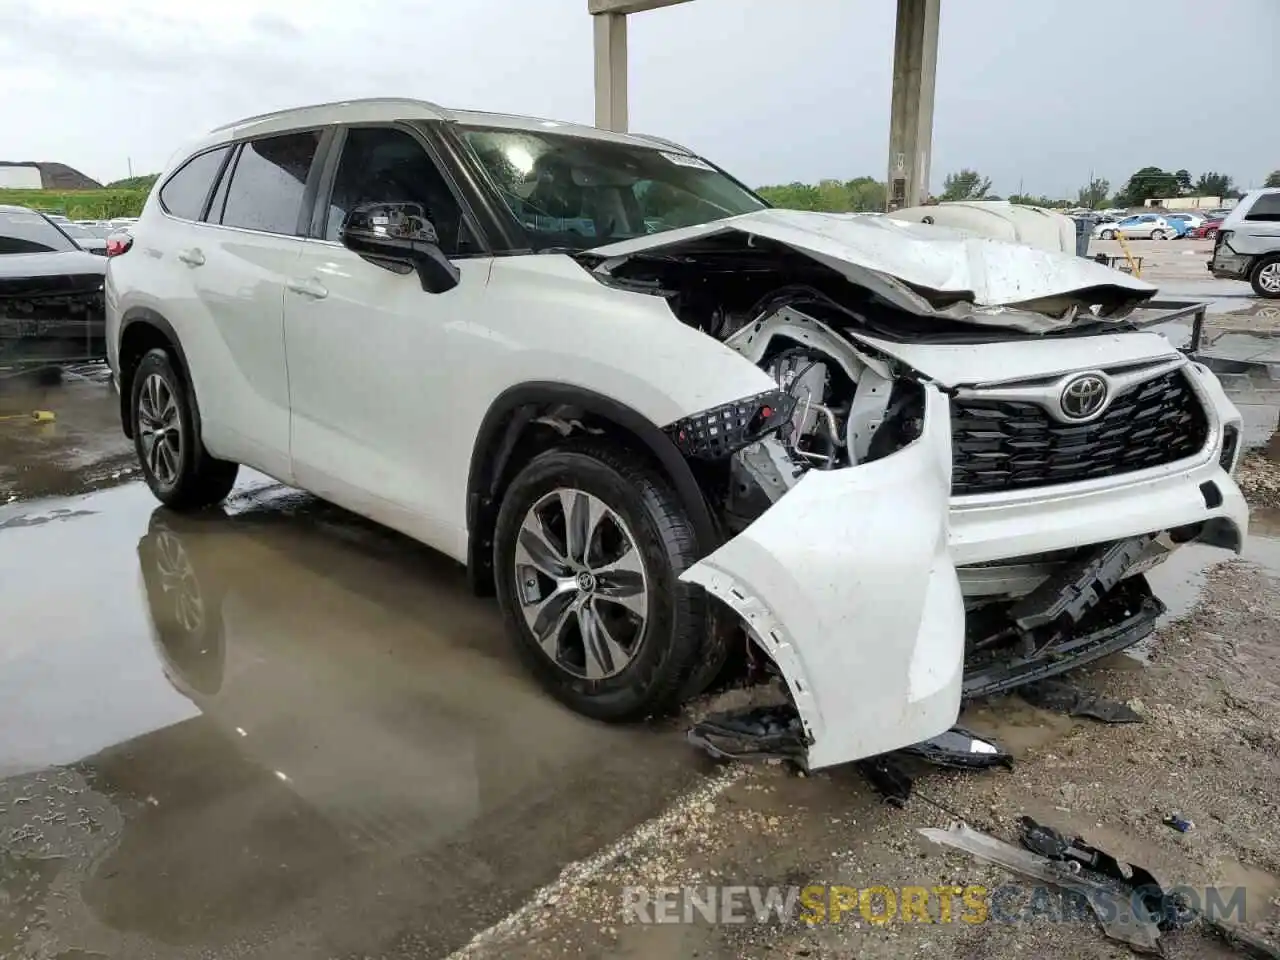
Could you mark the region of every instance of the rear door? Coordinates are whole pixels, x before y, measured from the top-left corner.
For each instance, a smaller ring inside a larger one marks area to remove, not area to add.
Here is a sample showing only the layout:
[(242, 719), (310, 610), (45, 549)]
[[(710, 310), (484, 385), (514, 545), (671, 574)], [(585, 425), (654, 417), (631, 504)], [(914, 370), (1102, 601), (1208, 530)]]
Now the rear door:
[[(286, 278), (284, 312), (290, 391), (293, 469), (297, 484), (456, 556), (465, 556), (464, 490), (454, 489), (448, 478), (458, 474), (440, 462), (441, 441), (456, 429), (454, 379), (460, 376), (457, 345), (474, 337), (474, 318), (492, 262), (479, 243), (473, 221), (416, 130), (396, 125), (369, 125), (340, 130), (314, 215), (310, 238)], [(344, 217), (359, 203), (420, 202), (436, 229), (442, 251), (460, 268), (458, 286), (444, 293), (425, 293), (415, 272), (400, 272), (365, 260), (338, 242)]]
[(290, 480), (288, 382), (283, 334), (283, 304), (286, 282), (294, 275), (310, 210), (308, 190), (313, 192), (323, 134), (317, 130), (303, 130), (248, 140), (235, 147), (210, 202), (205, 222), (192, 228), (188, 239), (173, 253), (190, 276), (206, 322), (195, 333), (199, 371), (196, 385), (203, 421), (204, 440), (213, 454), (253, 466), (279, 479)]

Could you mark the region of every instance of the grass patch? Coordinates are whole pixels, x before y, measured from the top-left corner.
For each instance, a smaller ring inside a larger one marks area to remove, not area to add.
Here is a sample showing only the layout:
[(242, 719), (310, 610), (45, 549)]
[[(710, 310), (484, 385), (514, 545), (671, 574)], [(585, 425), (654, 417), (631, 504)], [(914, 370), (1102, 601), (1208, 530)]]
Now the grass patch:
[(85, 219), (108, 219), (118, 217), (135, 217), (139, 215), (149, 193), (148, 189), (45, 190), (0, 189), (0, 205), (7, 204), (22, 206), (48, 213), (62, 214), (74, 220)]

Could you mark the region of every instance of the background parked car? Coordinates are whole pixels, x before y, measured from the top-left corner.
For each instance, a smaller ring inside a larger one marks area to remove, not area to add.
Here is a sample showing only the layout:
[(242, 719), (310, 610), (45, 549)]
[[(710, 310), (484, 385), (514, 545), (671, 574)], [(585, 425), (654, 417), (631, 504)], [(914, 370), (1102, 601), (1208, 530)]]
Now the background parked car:
[(1161, 216), (1149, 214), (1141, 214), (1126, 218), (1114, 223), (1102, 223), (1095, 227), (1093, 237), (1103, 239), (1114, 239), (1118, 234), (1127, 239), (1138, 238), (1160, 240), (1178, 235), (1177, 229)]
[(1207, 219), (1198, 227), (1193, 230), (1191, 234), (1195, 239), (1213, 239), (1216, 235), (1221, 224), (1224, 218), (1220, 217), (1212, 217)]
[(1223, 222), (1217, 233), (1213, 256), (1208, 266), (1214, 277), (1248, 280), (1258, 296), (1270, 299), (1280, 299), (1280, 188), (1265, 188), (1249, 192)]
[(50, 365), (102, 359), (106, 356), (103, 291), (107, 259), (86, 253), (52, 220), (35, 211), (21, 207), (0, 205), (0, 363)]
[(1188, 224), (1188, 229), (1192, 230), (1199, 227), (1208, 217), (1205, 213), (1199, 212), (1180, 212), (1178, 213), (1164, 214), (1165, 220), (1177, 220)]
[(99, 228), (91, 227), (72, 222), (57, 224), (81, 249), (106, 257), (107, 249), (106, 231)]

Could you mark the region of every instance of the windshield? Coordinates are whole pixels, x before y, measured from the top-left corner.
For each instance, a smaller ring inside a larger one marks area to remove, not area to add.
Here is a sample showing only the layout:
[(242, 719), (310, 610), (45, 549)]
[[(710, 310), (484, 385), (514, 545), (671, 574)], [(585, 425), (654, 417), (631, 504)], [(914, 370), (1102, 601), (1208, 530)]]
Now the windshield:
[(581, 249), (764, 209), (766, 205), (742, 186), (701, 159), (688, 154), (588, 138), (536, 132), (463, 126), (459, 132), (494, 182), (514, 216), (528, 232), (535, 248), (562, 247)]
[(41, 214), (24, 210), (0, 211), (0, 255), (71, 251), (80, 249), (52, 223)]

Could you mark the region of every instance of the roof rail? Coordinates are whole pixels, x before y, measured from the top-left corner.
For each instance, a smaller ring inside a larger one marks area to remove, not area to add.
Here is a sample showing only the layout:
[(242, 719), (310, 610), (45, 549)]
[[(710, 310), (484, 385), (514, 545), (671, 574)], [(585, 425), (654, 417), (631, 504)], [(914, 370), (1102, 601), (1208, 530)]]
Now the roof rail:
[(210, 129), (209, 134), (219, 133), (245, 124), (309, 110), (349, 105), (394, 102), (412, 103), (435, 111), (443, 115), (449, 113), (446, 109), (433, 102), (411, 98), (389, 97), (376, 97), (372, 98), (357, 98), (305, 105), (277, 110), (242, 118)]

